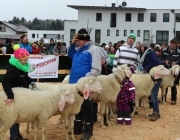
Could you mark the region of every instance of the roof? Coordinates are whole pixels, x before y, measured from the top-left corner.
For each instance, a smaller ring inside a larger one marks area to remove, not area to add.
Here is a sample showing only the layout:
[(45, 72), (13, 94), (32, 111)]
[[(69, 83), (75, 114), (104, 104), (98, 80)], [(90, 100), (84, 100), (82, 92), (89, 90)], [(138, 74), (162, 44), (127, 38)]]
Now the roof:
[(9, 27), (18, 32), (27, 32), (29, 29), (26, 27), (20, 24), (12, 24), (4, 21), (0, 21), (0, 23), (4, 24)]
[(8, 38), (13, 39), (18, 39), (23, 35), (0, 35), (0, 39), (4, 39)]
[(145, 11), (146, 9), (147, 8), (142, 8), (128, 7), (120, 7), (122, 6), (118, 7), (114, 7), (102, 6), (88, 6), (74, 5), (68, 5), (66, 6), (77, 10), (82, 9), (100, 9), (115, 10), (130, 10)]

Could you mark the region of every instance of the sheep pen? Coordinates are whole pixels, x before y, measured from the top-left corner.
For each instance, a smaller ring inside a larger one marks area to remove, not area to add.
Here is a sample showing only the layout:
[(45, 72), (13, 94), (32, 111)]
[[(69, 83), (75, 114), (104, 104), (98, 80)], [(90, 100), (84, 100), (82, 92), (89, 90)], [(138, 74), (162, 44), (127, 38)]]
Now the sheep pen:
[[(155, 122), (152, 122), (148, 120), (144, 117), (144, 112), (143, 108), (140, 107), (139, 111), (138, 109), (139, 115), (138, 115), (133, 116), (132, 126), (121, 125), (117, 125), (116, 123), (116, 119), (111, 119), (110, 121), (112, 125), (111, 127), (107, 127), (106, 129), (101, 129), (99, 125), (99, 122), (95, 123), (94, 128), (94, 134), (91, 140), (137, 140), (177, 140), (180, 136), (179, 132), (180, 118), (180, 107), (179, 109), (180, 103), (180, 97), (178, 93), (177, 98), (177, 104), (174, 106), (170, 105), (171, 99), (170, 101), (171, 95), (170, 97), (171, 92), (169, 87), (169, 89), (167, 97), (167, 101), (165, 105), (161, 104), (160, 105), (161, 117), (162, 118)], [(64, 140), (65, 131), (64, 126), (64, 124), (60, 124), (59, 121), (59, 116), (53, 116), (47, 123), (47, 127), (46, 136), (48, 140)], [(31, 129), (31, 134), (26, 134), (24, 131), (26, 127), (26, 123), (22, 123), (20, 127), (20, 130), (24, 137), (30, 139), (28, 140), (33, 140), (33, 132)], [(41, 129), (38, 129), (37, 139), (39, 140), (41, 137)], [(75, 136), (76, 139), (81, 139), (82, 135), (77, 136), (76, 134)], [(9, 138), (9, 130), (6, 134), (7, 138)], [(180, 91), (180, 86), (177, 86), (177, 90)], [(148, 111), (150, 114), (152, 111), (150, 108)], [(0, 84), (0, 90), (2, 90), (2, 86)], [(100, 116), (98, 116), (98, 121), (100, 121)], [(159, 95), (160, 97), (160, 93), (159, 91)], [(69, 137), (70, 139), (70, 134)]]

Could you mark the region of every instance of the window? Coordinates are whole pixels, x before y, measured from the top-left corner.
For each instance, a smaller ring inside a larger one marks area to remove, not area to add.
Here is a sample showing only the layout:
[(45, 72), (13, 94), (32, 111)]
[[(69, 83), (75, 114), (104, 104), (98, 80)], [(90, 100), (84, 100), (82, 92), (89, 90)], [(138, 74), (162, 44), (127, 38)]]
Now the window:
[(176, 22), (180, 22), (180, 13), (176, 13)]
[(119, 30), (116, 30), (116, 36), (119, 36)]
[(96, 13), (96, 21), (102, 21), (102, 13)]
[(0, 27), (0, 31), (3, 31), (3, 27)]
[(57, 39), (58, 39), (58, 34), (46, 34), (46, 39), (52, 39), (50, 38)]
[(143, 22), (144, 20), (144, 13), (138, 13), (138, 22)]
[(58, 39), (60, 39), (60, 34), (58, 34)]
[(127, 36), (127, 30), (124, 30), (124, 36)]
[(46, 34), (43, 34), (43, 38), (46, 38)]
[(159, 44), (163, 43), (168, 44), (169, 35), (169, 31), (157, 31), (156, 34), (156, 40), (157, 44)]
[(76, 33), (76, 29), (70, 29), (70, 39), (71, 41)]
[(144, 30), (144, 37), (143, 41), (149, 41), (149, 39), (150, 31), (148, 30)]
[(110, 30), (107, 30), (107, 36), (110, 36)]
[(150, 22), (156, 22), (156, 13), (151, 13), (150, 16)]
[(39, 34), (37, 34), (37, 40), (39, 38)]
[(95, 30), (95, 41), (96, 43), (100, 43), (101, 34), (101, 30)]
[(137, 30), (137, 36), (140, 37), (140, 30)]
[(116, 13), (111, 13), (111, 16), (110, 27), (116, 27)]
[(124, 20), (128, 21), (131, 21), (131, 13), (126, 13), (126, 19)]
[(169, 22), (169, 13), (163, 13), (163, 22)]
[(131, 29), (130, 33), (134, 33), (133, 29), (132, 31)]
[(32, 34), (32, 38), (35, 38), (35, 34)]

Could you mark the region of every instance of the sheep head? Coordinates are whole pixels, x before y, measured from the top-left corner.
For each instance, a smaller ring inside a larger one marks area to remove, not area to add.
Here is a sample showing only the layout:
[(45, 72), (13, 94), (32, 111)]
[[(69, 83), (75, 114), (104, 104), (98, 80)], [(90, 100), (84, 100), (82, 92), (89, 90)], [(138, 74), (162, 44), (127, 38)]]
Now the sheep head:
[(151, 72), (149, 72), (151, 76), (152, 76), (156, 79), (159, 79), (163, 77), (163, 76), (170, 75), (170, 71), (162, 65), (158, 65), (160, 66), (153, 67), (150, 71)]
[(126, 77), (130, 78), (132, 74), (132, 73), (129, 67), (125, 64), (120, 66), (114, 71), (120, 74), (122, 78), (122, 80)]
[(71, 104), (69, 105), (73, 105), (75, 101), (75, 95), (74, 94), (71, 90), (67, 89), (69, 90), (65, 90), (63, 94), (62, 94), (58, 103), (58, 107), (61, 112), (64, 108), (66, 103)]
[(96, 93), (101, 94), (103, 91), (101, 84), (97, 81), (96, 77), (92, 77), (94, 76), (90, 77), (84, 77), (79, 79), (76, 84), (77, 89), (82, 93), (83, 93), (84, 99), (88, 99), (89, 95), (92, 99), (94, 97), (94, 93)]
[(178, 65), (173, 65), (171, 69), (170, 68), (171, 74), (172, 76), (176, 76), (176, 78), (179, 74), (180, 70), (180, 66)]

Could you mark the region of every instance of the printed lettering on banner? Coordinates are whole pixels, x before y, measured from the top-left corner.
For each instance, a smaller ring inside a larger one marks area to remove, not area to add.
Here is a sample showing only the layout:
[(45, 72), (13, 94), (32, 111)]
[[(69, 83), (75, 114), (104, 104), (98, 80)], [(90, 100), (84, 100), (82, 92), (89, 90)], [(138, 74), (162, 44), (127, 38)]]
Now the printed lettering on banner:
[(57, 78), (58, 76), (58, 70), (59, 60), (59, 56), (51, 55), (42, 56), (40, 55), (30, 55), (28, 62), (30, 63), (30, 69), (28, 75), (32, 78)]

